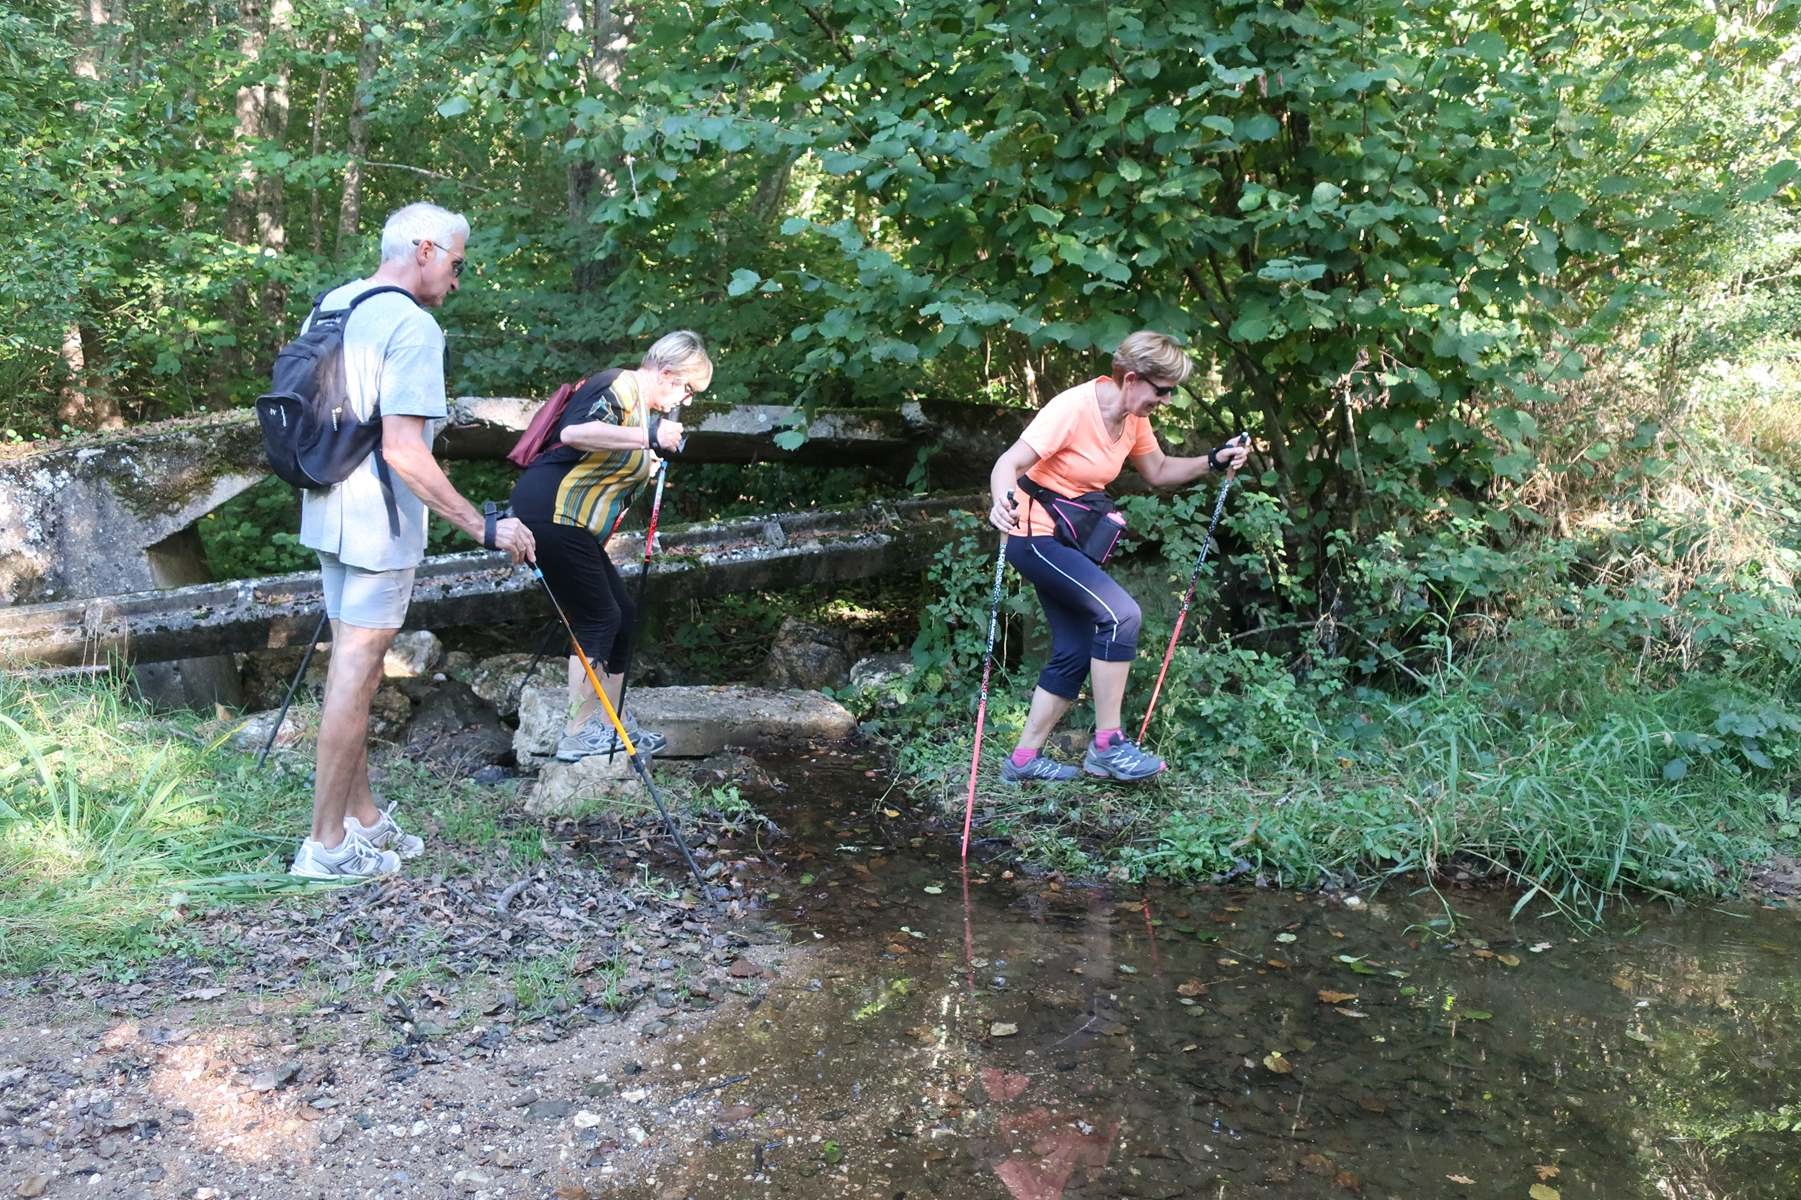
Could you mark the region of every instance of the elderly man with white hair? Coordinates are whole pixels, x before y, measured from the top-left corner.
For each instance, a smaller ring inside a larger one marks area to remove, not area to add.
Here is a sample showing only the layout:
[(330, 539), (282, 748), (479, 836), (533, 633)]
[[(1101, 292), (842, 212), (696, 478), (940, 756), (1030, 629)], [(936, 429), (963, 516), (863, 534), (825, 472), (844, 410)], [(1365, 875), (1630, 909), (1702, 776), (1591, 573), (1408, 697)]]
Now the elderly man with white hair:
[[(393, 813), (378, 807), (369, 785), (366, 738), (370, 704), (381, 678), (384, 655), (405, 619), (416, 565), (424, 558), (427, 508), (481, 543), (509, 552), (515, 562), (536, 557), (532, 533), (515, 519), (499, 520), (490, 534), (483, 514), (454, 488), (430, 452), (435, 423), (447, 417), (443, 333), (427, 310), (441, 305), (459, 286), (469, 228), (465, 217), (432, 204), (416, 203), (394, 212), (382, 230), (380, 266), (372, 276), (342, 285), (323, 296), (316, 312), (354, 307), (343, 334), (343, 359), (349, 403), (357, 420), (381, 415), (382, 443), (341, 484), (303, 492), (300, 542), (318, 553), (333, 641), (317, 745), (313, 823), (292, 864), (292, 874), (314, 878), (360, 877), (391, 872), (424, 849), (420, 838), (402, 830)], [(395, 289), (361, 299), (374, 288)]]

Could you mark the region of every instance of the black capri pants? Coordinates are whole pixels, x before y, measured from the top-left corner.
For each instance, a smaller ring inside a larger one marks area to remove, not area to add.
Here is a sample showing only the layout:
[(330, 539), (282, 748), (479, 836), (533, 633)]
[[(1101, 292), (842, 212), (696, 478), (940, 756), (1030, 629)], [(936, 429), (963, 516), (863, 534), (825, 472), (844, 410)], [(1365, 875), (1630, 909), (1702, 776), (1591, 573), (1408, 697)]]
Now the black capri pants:
[(604, 544), (585, 528), (546, 522), (524, 521), (536, 541), (537, 562), (550, 589), (564, 611), (586, 656), (611, 675), (624, 671), (638, 618), (619, 572), (605, 551)]

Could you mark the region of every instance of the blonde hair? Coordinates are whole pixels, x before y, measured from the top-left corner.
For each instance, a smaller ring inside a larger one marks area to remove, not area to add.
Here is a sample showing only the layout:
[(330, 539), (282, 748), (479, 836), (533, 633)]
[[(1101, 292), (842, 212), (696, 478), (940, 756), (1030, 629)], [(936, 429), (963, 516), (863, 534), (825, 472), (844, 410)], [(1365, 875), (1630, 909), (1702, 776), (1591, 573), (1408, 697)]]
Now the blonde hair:
[(1193, 371), (1192, 362), (1174, 338), (1154, 331), (1140, 330), (1128, 335), (1116, 349), (1113, 359), (1113, 376), (1116, 383), (1123, 383), (1124, 375), (1129, 372), (1164, 385), (1180, 385)]
[(641, 362), (642, 369), (666, 369), (687, 381), (710, 381), (713, 373), (713, 364), (699, 334), (689, 330), (679, 330), (663, 335), (647, 350)]
[(450, 245), (457, 237), (467, 239), (470, 229), (467, 219), (462, 215), (428, 202), (417, 202), (403, 207), (390, 215), (384, 225), (381, 241), (382, 262), (410, 259), (417, 244), (425, 240), (432, 241), (437, 252), (451, 254)]

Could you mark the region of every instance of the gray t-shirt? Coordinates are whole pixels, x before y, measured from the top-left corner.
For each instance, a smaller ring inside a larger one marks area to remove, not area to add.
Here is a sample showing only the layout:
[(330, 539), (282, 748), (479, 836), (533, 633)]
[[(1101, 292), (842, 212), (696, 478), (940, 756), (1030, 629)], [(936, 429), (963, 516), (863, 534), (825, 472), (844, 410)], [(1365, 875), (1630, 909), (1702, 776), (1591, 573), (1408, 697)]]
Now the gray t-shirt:
[[(344, 332), (344, 362), (349, 400), (359, 419), (368, 419), (379, 399), (381, 415), (426, 417), (423, 438), (429, 447), (448, 411), (443, 369), (444, 337), (433, 317), (403, 294), (391, 293), (371, 298), (357, 307)], [(394, 472), (390, 471), (400, 535), (394, 537), (374, 452), (348, 478), (329, 488), (303, 490), (300, 542), (307, 547), (332, 553), (345, 563), (370, 571), (412, 568), (423, 559), (426, 536), (426, 507)], [(339, 308), (379, 283), (365, 278), (327, 293), (322, 309)]]

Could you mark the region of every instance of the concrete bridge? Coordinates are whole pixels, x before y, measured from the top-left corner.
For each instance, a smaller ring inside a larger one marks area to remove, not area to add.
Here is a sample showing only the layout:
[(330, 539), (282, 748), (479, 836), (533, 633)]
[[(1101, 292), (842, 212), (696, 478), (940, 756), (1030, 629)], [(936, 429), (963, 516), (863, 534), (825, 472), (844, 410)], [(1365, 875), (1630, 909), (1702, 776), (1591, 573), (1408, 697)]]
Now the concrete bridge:
[[(0, 660), (15, 666), (78, 665), (120, 656), (131, 663), (144, 693), (170, 703), (235, 702), (236, 672), (224, 653), (283, 645), (310, 635), (318, 609), (317, 577), (311, 573), (223, 583), (211, 580), (195, 522), (268, 476), (253, 412), (235, 410), (61, 442), (0, 450)], [(933, 447), (929, 471), (935, 488), (979, 487), (995, 455), (1023, 429), (1030, 411), (929, 401), (894, 409), (822, 409), (805, 425), (806, 440), (794, 451), (779, 449), (775, 436), (791, 428), (791, 408), (778, 405), (696, 405), (687, 410), (688, 448), (676, 464), (781, 461), (824, 466), (858, 466), (899, 485), (924, 447)], [(906, 501), (863, 509), (797, 514), (660, 531), (667, 557), (652, 574), (689, 595), (801, 585), (919, 567), (947, 531), (951, 501)], [(426, 627), (538, 614), (528, 577), (479, 552), (431, 558), (421, 569), (411, 619)], [(512, 446), (539, 402), (514, 398), (459, 398), (435, 449), (446, 459), (499, 459)], [(624, 570), (635, 572), (643, 544), (623, 537), (611, 549)]]

